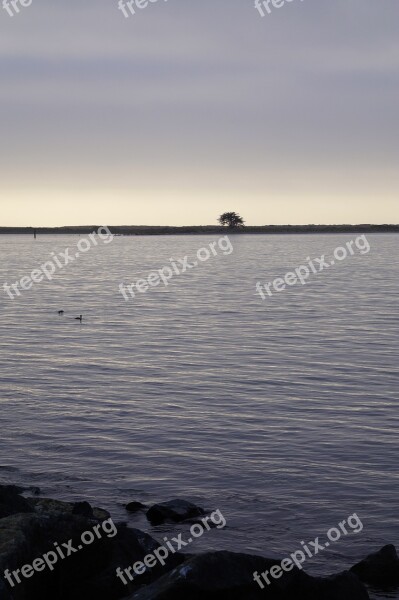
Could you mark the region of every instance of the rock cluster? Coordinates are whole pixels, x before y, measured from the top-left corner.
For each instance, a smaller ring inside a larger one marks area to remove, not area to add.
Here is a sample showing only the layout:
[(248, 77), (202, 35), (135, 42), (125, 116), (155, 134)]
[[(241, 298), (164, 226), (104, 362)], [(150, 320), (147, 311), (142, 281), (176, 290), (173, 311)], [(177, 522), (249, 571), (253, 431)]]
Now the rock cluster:
[[(19, 569), (54, 549), (54, 545), (72, 540), (76, 548), (83, 534), (110, 519), (110, 514), (85, 502), (70, 503), (38, 497), (38, 490), (33, 491), (35, 497), (22, 497), (23, 489), (15, 486), (0, 486), (0, 600), (118, 600), (124, 598), (132, 600), (367, 600), (369, 596), (364, 583), (385, 587), (399, 584), (399, 559), (393, 546), (388, 546), (355, 565), (350, 571), (326, 578), (311, 577), (301, 570), (295, 569), (262, 589), (254, 582), (253, 572), (262, 573), (281, 561), (249, 555), (227, 552), (211, 552), (195, 556), (186, 556), (177, 552), (169, 557), (164, 566), (157, 565), (125, 585), (116, 576), (117, 567), (124, 569), (140, 561), (159, 547), (160, 543), (144, 532), (118, 524), (113, 536), (105, 535), (57, 563), (54, 570), (46, 569), (29, 578), (23, 578), (20, 584), (11, 586), (4, 577), (4, 571)], [(125, 508), (130, 511), (145, 510), (149, 521), (155, 526), (167, 522), (178, 523), (197, 519), (206, 514), (203, 509), (183, 500), (174, 500), (149, 507), (133, 501)]]

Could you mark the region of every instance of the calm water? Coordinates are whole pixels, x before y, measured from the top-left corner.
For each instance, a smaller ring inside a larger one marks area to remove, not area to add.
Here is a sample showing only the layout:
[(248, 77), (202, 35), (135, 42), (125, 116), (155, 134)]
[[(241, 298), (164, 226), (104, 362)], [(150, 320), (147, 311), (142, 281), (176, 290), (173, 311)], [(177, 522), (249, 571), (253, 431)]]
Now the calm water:
[[(185, 529), (180, 527), (151, 529), (143, 518), (127, 516), (122, 505), (129, 500), (151, 502), (183, 497), (223, 512), (229, 527), (207, 533), (190, 547), (190, 551), (218, 548), (284, 557), (300, 548), (300, 542), (315, 539), (356, 511), (365, 526), (362, 532), (342, 539), (318, 557), (308, 560), (304, 568), (311, 574), (327, 574), (347, 567), (387, 543), (399, 544), (397, 509), (399, 496), (398, 443), (399, 235), (367, 235), (372, 251), (356, 255), (313, 277), (307, 285), (292, 287), (264, 301), (254, 292), (257, 280), (266, 283), (303, 263), (306, 257), (330, 256), (335, 248), (357, 236), (350, 235), (231, 236), (234, 253), (216, 256), (173, 280), (167, 288), (157, 287), (127, 303), (117, 289), (121, 282), (129, 283), (169, 263), (169, 258), (195, 257), (197, 250), (219, 237), (116, 237), (111, 244), (101, 243), (58, 272), (52, 282), (39, 283), (12, 301), (2, 289), (4, 281), (15, 282), (50, 258), (50, 254), (76, 245), (79, 236), (46, 236), (35, 241), (27, 236), (0, 236), (1, 481), (41, 486), (45, 495), (71, 500), (85, 498), (161, 538)], [(83, 312), (83, 324), (72, 319)]]

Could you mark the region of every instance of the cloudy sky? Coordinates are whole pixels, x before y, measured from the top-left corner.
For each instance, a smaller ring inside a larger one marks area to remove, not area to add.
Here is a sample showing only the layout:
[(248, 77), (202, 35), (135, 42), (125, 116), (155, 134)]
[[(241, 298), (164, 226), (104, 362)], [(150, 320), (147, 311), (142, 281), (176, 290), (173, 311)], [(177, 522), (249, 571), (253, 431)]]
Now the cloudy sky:
[(262, 18), (251, 0), (157, 0), (126, 19), (115, 0), (35, 0), (12, 17), (0, 6), (0, 225), (129, 224), (213, 224), (220, 213), (230, 209), (241, 213), (249, 224), (318, 223), (399, 223), (399, 0), (293, 0)]

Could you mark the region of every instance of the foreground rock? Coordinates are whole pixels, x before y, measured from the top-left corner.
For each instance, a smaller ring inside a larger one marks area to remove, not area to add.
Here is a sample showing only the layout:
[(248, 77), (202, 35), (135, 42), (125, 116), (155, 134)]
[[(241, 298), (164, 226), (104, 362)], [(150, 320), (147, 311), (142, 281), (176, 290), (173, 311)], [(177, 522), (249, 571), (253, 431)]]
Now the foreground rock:
[(253, 573), (269, 571), (275, 565), (279, 565), (280, 561), (266, 559), (256, 556), (226, 552), (213, 552), (194, 557), (150, 585), (131, 596), (128, 600), (368, 600), (369, 596), (365, 588), (355, 575), (347, 572), (328, 578), (313, 578), (296, 568), (279, 579), (270, 579), (270, 585), (264, 584), (264, 590), (254, 581)]
[(186, 520), (205, 515), (206, 513), (203, 509), (187, 501), (179, 499), (175, 499), (167, 502), (156, 504), (149, 509), (146, 515), (152, 525), (159, 525), (168, 522), (173, 522), (178, 523)]
[(140, 511), (143, 510), (147, 510), (148, 506), (145, 505), (140, 502), (136, 501), (132, 501), (125, 506), (126, 510), (131, 513), (135, 513)]
[(47, 498), (28, 498), (27, 501), (35, 513), (43, 515), (56, 515), (60, 513), (85, 517), (90, 520), (91, 519), (99, 521), (109, 519), (111, 516), (109, 512), (101, 508), (91, 507), (88, 502), (71, 503)]
[[(142, 562), (160, 546), (159, 542), (142, 531), (113, 523), (108, 512), (99, 508), (93, 508), (88, 502), (70, 503), (38, 497), (26, 498), (21, 497), (22, 488), (0, 485), (0, 600), (118, 600), (128, 597), (132, 600), (368, 600), (369, 596), (362, 582), (369, 583), (382, 588), (399, 584), (399, 559), (394, 546), (387, 546), (354, 566), (351, 570), (328, 578), (312, 578), (298, 568), (282, 574), (278, 580), (270, 577), (270, 585), (260, 578), (263, 588), (254, 580), (254, 571), (260, 575), (281, 562), (256, 556), (226, 552), (214, 552), (192, 557), (172, 553), (163, 567), (158, 561), (144, 572), (129, 579), (125, 572), (126, 586), (117, 575), (117, 569), (132, 569), (133, 564)], [(146, 515), (153, 524), (169, 521), (177, 523), (190, 521), (206, 514), (203, 509), (183, 500), (175, 500), (153, 506)], [(53, 570), (47, 564), (43, 570), (34, 571), (30, 565), (51, 551), (56, 559)], [(20, 583), (13, 586), (2, 576), (6, 570), (11, 571), (19, 570)], [(31, 575), (25, 577), (20, 573), (24, 566), (33, 571)], [(65, 558), (57, 558), (56, 548), (65, 550)], [(88, 532), (94, 537), (90, 542), (85, 541)], [(94, 536), (95, 531), (101, 535)]]
[(33, 512), (33, 508), (20, 494), (24, 491), (23, 488), (11, 485), (7, 485), (3, 486), (0, 486), (0, 519), (15, 514)]
[(361, 581), (380, 587), (390, 587), (399, 585), (399, 558), (397, 554), (396, 549), (393, 545), (387, 545), (377, 552), (368, 556), (362, 561), (352, 567), (351, 571), (357, 575)]
[[(159, 543), (144, 532), (122, 526), (115, 527), (107, 512), (84, 503), (75, 504), (40, 498), (23, 498), (19, 496), (15, 502), (24, 510), (17, 514), (12, 514), (0, 519), (0, 600), (119, 600), (144, 584), (149, 584), (169, 570), (180, 564), (185, 559), (180, 555), (174, 554), (163, 568), (159, 566), (147, 571), (144, 575), (125, 586), (116, 576), (116, 569), (130, 566), (159, 547)], [(20, 584), (13, 579), (14, 587), (2, 577), (6, 569), (12, 572), (39, 559), (51, 551), (56, 555), (54, 542), (65, 551), (65, 559), (58, 558), (52, 571), (47, 565), (41, 572), (34, 571), (29, 579), (19, 574)], [(101, 537), (95, 536), (91, 544), (82, 543), (82, 534), (94, 531), (95, 526)], [(70, 540), (74, 549), (70, 554), (62, 545)], [(8, 493), (15, 494), (15, 490), (5, 490), (0, 486), (3, 498), (9, 498)]]

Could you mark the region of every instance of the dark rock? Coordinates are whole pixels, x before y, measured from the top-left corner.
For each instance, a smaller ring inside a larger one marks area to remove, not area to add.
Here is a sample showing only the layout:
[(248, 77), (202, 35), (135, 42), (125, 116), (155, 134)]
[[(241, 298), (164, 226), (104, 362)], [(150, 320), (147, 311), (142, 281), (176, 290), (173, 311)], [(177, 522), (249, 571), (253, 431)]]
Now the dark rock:
[[(55, 516), (60, 513), (74, 514), (73, 513), (76, 503), (64, 502), (59, 500), (55, 500), (47, 498), (28, 498), (29, 502), (34, 508), (35, 512), (46, 515), (50, 514)], [(92, 508), (93, 514), (92, 513), (93, 518), (99, 520), (99, 521), (109, 519), (111, 515), (109, 512), (103, 509), (94, 507)]]
[(25, 488), (21, 487), (22, 486), (10, 485), (0, 485), (0, 494), (3, 490), (4, 493), (21, 494), (25, 491)]
[[(28, 514), (18, 514), (0, 519), (0, 576), (7, 570), (13, 571), (32, 564), (34, 560), (40, 558), (46, 553), (55, 551), (55, 542), (64, 550), (65, 559), (59, 558), (52, 571), (47, 568), (28, 579), (20, 576), (22, 582), (13, 587), (0, 578), (0, 600), (87, 600), (119, 600), (142, 585), (150, 583), (185, 560), (181, 555), (173, 555), (163, 568), (156, 566), (126, 586), (116, 577), (116, 569), (130, 567), (136, 562), (142, 561), (145, 556), (159, 547), (159, 543), (150, 536), (138, 530), (121, 527), (116, 531), (111, 522), (105, 525), (104, 514), (99, 510), (99, 518), (89, 518), (80, 514), (73, 514), (74, 504), (46, 499), (35, 499), (35, 512)], [(101, 524), (97, 530), (102, 537), (95, 536), (91, 543), (82, 544), (82, 533), (93, 532), (94, 527)], [(70, 540), (75, 551), (68, 556), (68, 550), (62, 545)]]
[(13, 600), (13, 599), (3, 580), (0, 577), (0, 599), (3, 600)]
[(380, 587), (389, 587), (399, 585), (399, 559), (394, 545), (387, 545), (377, 552), (370, 555), (360, 562), (351, 568), (351, 571), (357, 575), (361, 581)]
[(175, 499), (167, 502), (156, 504), (149, 509), (146, 515), (152, 525), (157, 525), (162, 524), (168, 521), (175, 522), (180, 522), (207, 514), (203, 509), (187, 501), (179, 499)]
[[(73, 549), (78, 549), (82, 534), (93, 529), (94, 522), (68, 513), (59, 513), (55, 515), (41, 515), (37, 514), (21, 515), (14, 515), (0, 520), (0, 574), (8, 568), (11, 572), (28, 564), (32, 564), (34, 560), (55, 549), (54, 542), (58, 543), (61, 548), (63, 543), (72, 540)], [(96, 539), (92, 544), (87, 545), (68, 556), (66, 549), (64, 559), (59, 558), (53, 571), (47, 568), (40, 572), (36, 572), (32, 578), (26, 579), (21, 576), (21, 582), (14, 588), (9, 588), (15, 598), (30, 600), (49, 600), (55, 598), (65, 599), (75, 597), (74, 589), (79, 583), (88, 579), (101, 572), (107, 566), (112, 549), (112, 540), (105, 535), (100, 539)]]
[(93, 518), (94, 514), (93, 513), (93, 509), (89, 503), (85, 501), (81, 502), (78, 502), (74, 503), (72, 510), (72, 514), (76, 515), (80, 515), (89, 518)]
[(19, 495), (23, 492), (23, 488), (11, 485), (0, 485), (0, 518), (8, 517), (9, 516), (20, 513), (26, 513), (33, 512), (33, 508), (29, 501), (21, 496)]
[(170, 556), (163, 567), (159, 563), (139, 576), (130, 571), (133, 578), (131, 582), (127, 574), (123, 574), (128, 585), (124, 585), (116, 575), (117, 567), (123, 571), (127, 568), (132, 567), (134, 563), (143, 561), (146, 556), (153, 553), (160, 545), (155, 539), (140, 530), (123, 527), (118, 529), (118, 534), (113, 547), (113, 554), (108, 566), (99, 577), (93, 578), (89, 583), (90, 595), (80, 585), (82, 596), (74, 597), (74, 600), (88, 600), (88, 598), (95, 598), (95, 600), (117, 600), (132, 592), (136, 591), (144, 585), (149, 585), (185, 561), (185, 557), (177, 553)]
[(194, 557), (158, 580), (131, 596), (129, 600), (293, 600), (370, 600), (364, 585), (353, 574), (346, 572), (327, 579), (313, 578), (296, 568), (277, 579), (270, 578), (270, 586), (264, 582), (263, 590), (254, 580), (254, 572), (263, 573), (282, 562), (255, 556), (225, 552), (215, 552)]
[[(280, 561), (229, 552), (214, 552), (190, 558), (177, 553), (170, 555), (163, 567), (158, 563), (139, 576), (125, 577), (127, 586), (116, 575), (117, 567), (123, 571), (153, 553), (160, 545), (154, 538), (139, 530), (113, 524), (107, 511), (92, 507), (87, 503), (70, 503), (43, 498), (21, 498), (22, 487), (0, 486), (0, 572), (0, 600), (119, 600), (130, 594), (133, 600), (368, 600), (368, 593), (354, 572), (358, 571), (368, 581), (382, 580), (385, 585), (396, 581), (399, 560), (393, 546), (389, 546), (355, 566), (352, 573), (342, 573), (329, 578), (313, 578), (296, 568), (277, 579), (270, 578), (270, 586), (265, 581), (262, 589), (254, 580), (254, 572), (262, 573), (280, 565)], [(150, 521), (157, 524), (167, 521), (178, 522), (203, 516), (204, 510), (184, 500), (175, 500), (154, 506), (146, 513)], [(55, 547), (62, 548), (67, 556), (56, 563), (53, 571), (47, 568), (26, 579), (20, 573), (21, 583), (12, 588), (2, 577), (5, 570), (14, 571), (28, 565), (48, 552), (55, 552)], [(86, 542), (82, 534), (92, 532), (92, 543)], [(69, 553), (70, 543), (75, 550)]]
[(318, 586), (318, 590), (316, 598), (322, 600), (369, 600), (369, 596), (366, 589), (355, 575), (348, 571), (346, 571), (327, 578), (318, 578), (314, 580)]
[(129, 512), (134, 513), (144, 509), (145, 509), (149, 508), (145, 505), (139, 502), (135, 501), (128, 503), (125, 508)]

